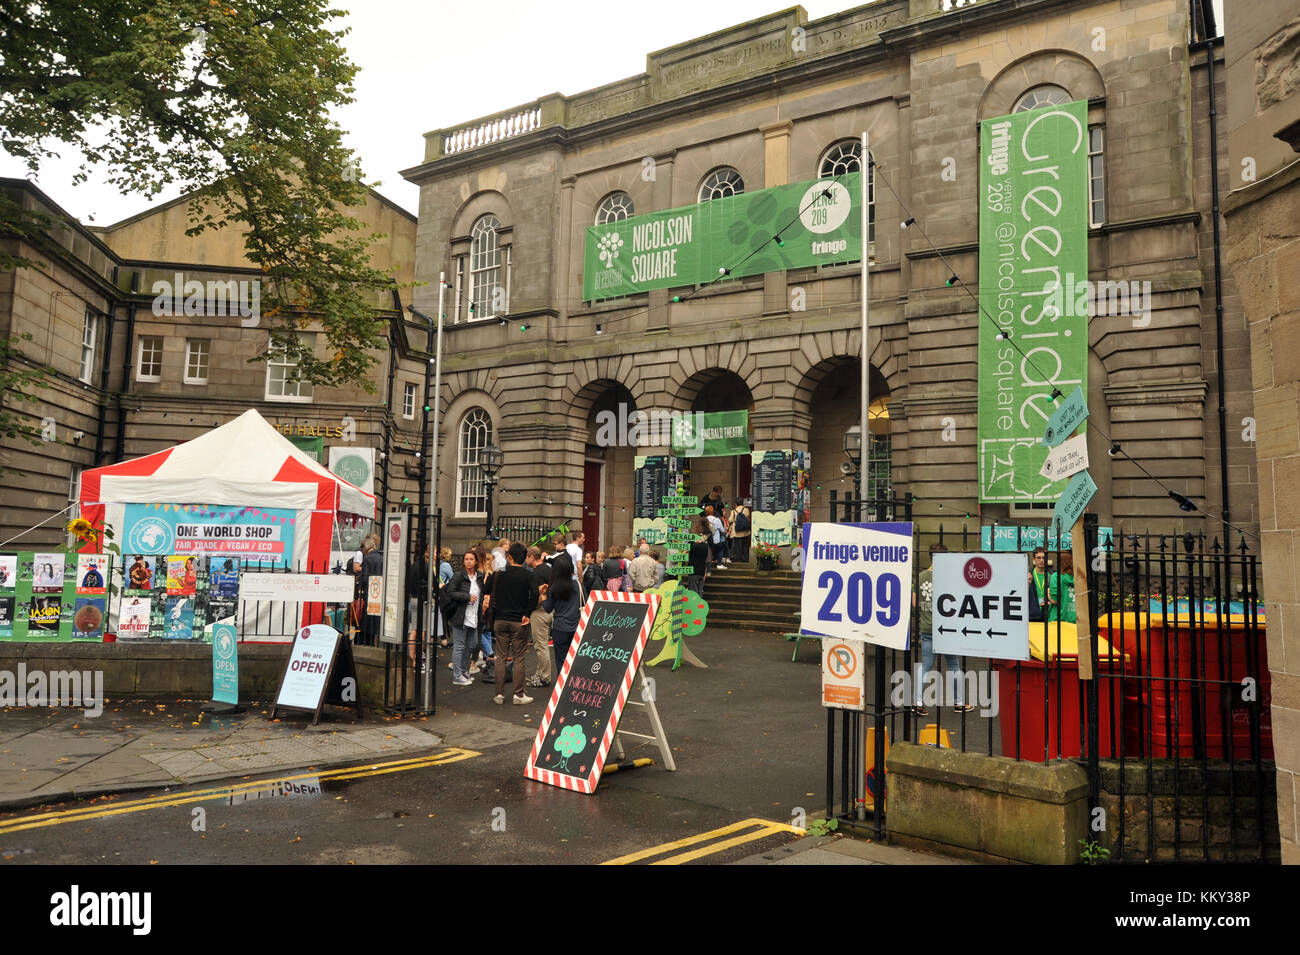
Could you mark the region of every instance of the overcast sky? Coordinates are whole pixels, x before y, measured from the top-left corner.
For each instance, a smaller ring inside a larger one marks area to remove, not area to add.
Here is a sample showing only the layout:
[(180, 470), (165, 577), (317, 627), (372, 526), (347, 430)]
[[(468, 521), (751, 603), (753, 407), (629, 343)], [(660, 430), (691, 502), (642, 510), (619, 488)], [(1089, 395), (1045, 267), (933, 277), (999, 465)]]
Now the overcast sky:
[[(356, 102), (337, 113), (337, 121), (348, 133), (346, 142), (360, 154), (366, 182), (381, 181), (378, 191), (414, 213), (419, 191), (397, 173), (423, 159), (423, 132), (463, 123), (555, 92), (573, 94), (645, 71), (645, 54), (786, 8), (784, 0), (737, 0), (719, 5), (690, 0), (655, 0), (654, 4), (582, 0), (543, 4), (530, 0), (479, 0), (469, 3), (409, 0), (339, 0), (354, 10), (343, 22), (353, 31), (343, 40), (350, 57), (361, 69), (356, 81)], [(139, 195), (123, 195), (99, 178), (74, 189), (70, 182), (79, 162), (70, 157), (43, 164), (37, 183), (53, 200), (79, 219), (103, 226), (148, 209), (150, 203)], [(812, 20), (855, 6), (851, 0), (804, 0), (803, 5)], [(25, 176), (25, 168), (0, 151), (0, 175)], [(154, 201), (164, 201), (178, 194), (173, 190)]]

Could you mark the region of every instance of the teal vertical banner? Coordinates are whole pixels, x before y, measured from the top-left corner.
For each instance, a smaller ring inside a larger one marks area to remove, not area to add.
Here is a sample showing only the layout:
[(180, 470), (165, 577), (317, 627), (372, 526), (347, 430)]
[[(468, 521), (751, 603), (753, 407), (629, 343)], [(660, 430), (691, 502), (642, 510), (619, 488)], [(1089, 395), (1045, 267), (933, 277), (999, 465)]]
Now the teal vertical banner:
[(213, 701), (234, 705), (238, 703), (239, 682), (238, 678), (237, 639), (236, 629), (233, 624), (217, 623), (213, 625)]

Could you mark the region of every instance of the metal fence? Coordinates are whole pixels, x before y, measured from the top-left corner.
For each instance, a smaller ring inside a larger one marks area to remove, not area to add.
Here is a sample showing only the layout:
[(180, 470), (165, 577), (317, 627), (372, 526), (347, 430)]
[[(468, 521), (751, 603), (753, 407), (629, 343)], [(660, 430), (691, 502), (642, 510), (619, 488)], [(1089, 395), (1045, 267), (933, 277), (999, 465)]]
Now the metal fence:
[[(1277, 858), (1268, 674), (1257, 558), (1242, 540), (1232, 551), (1202, 534), (1097, 534), (1096, 518), (1088, 516), (1084, 545), (1088, 560), (1087, 617), (1094, 640), (1080, 642), (1075, 623), (1064, 616), (1031, 626), (1030, 662), (957, 659), (954, 678), (943, 669), (919, 674), (919, 618), (914, 613), (912, 638), (905, 652), (876, 647), (869, 655), (868, 705), (864, 714), (827, 710), (827, 813), (850, 825), (867, 827), (877, 839), (885, 833), (883, 773), (889, 742), (901, 740), (1020, 760), (1076, 759), (1088, 771), (1094, 820), (1103, 820), (1097, 839), (1116, 860), (1269, 860)], [(836, 499), (832, 493), (831, 521), (908, 521), (911, 497), (880, 500)], [(914, 529), (915, 554), (924, 554), (934, 542), (952, 551), (980, 551), (981, 527), (964, 524), (959, 528)], [(1056, 594), (1073, 587), (1073, 574), (1061, 571), (1069, 550), (1049, 551), (1049, 582)], [(956, 687), (973, 710), (959, 709), (952, 694)], [(1041, 541), (1047, 529), (1029, 526), (1027, 536)], [(1080, 679), (1080, 644), (1085, 654), (1083, 671), (1096, 679)], [(918, 679), (927, 680), (927, 691), (918, 699)], [(927, 560), (913, 561), (916, 576)]]
[[(574, 532), (582, 529), (582, 517), (559, 518), (555, 519), (503, 516), (494, 523), (493, 532), (496, 537), (506, 537), (513, 541), (519, 541), (527, 547), (546, 541), (558, 540), (567, 533)], [(567, 527), (567, 532), (559, 529)], [(566, 536), (562, 543), (568, 542)]]

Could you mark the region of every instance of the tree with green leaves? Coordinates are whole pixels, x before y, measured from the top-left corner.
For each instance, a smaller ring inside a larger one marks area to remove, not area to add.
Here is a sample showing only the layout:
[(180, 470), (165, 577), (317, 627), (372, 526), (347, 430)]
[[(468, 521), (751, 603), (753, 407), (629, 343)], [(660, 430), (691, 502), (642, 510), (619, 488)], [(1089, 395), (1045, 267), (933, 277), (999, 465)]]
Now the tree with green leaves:
[[(299, 377), (319, 385), (359, 384), (372, 392), (373, 350), (385, 346), (385, 323), (375, 320), (376, 291), (392, 287), (392, 278), (370, 265), (369, 245), (380, 236), (364, 236), (345, 207), (362, 205), (368, 196), (355, 155), (345, 147), (328, 110), (351, 102), (356, 69), (340, 45), (346, 30), (330, 30), (329, 20), (340, 13), (319, 0), (21, 0), (0, 5), (0, 147), (36, 172), (43, 160), (70, 146), (84, 155), (77, 182), (99, 167), (118, 188), (150, 198), (169, 186), (202, 195), (191, 207), (191, 235), (233, 224), (246, 232), (246, 255), (262, 269), (262, 327), (270, 330), (270, 346), (297, 364)], [(31, 237), (49, 225), (0, 193), (0, 235)], [(312, 321), (321, 323), (331, 355), (322, 361), (306, 350), (295, 331)], [(0, 269), (31, 264), (0, 250)]]

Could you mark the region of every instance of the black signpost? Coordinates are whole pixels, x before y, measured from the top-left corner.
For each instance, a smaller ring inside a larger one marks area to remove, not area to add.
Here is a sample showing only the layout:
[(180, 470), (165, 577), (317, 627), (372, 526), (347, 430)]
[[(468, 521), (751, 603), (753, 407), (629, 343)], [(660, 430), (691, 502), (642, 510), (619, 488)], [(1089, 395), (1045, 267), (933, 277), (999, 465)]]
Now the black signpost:
[(564, 662), (525, 767), (525, 776), (541, 782), (590, 795), (595, 791), (655, 619), (660, 598), (653, 594), (597, 591), (588, 596), (577, 631)]

